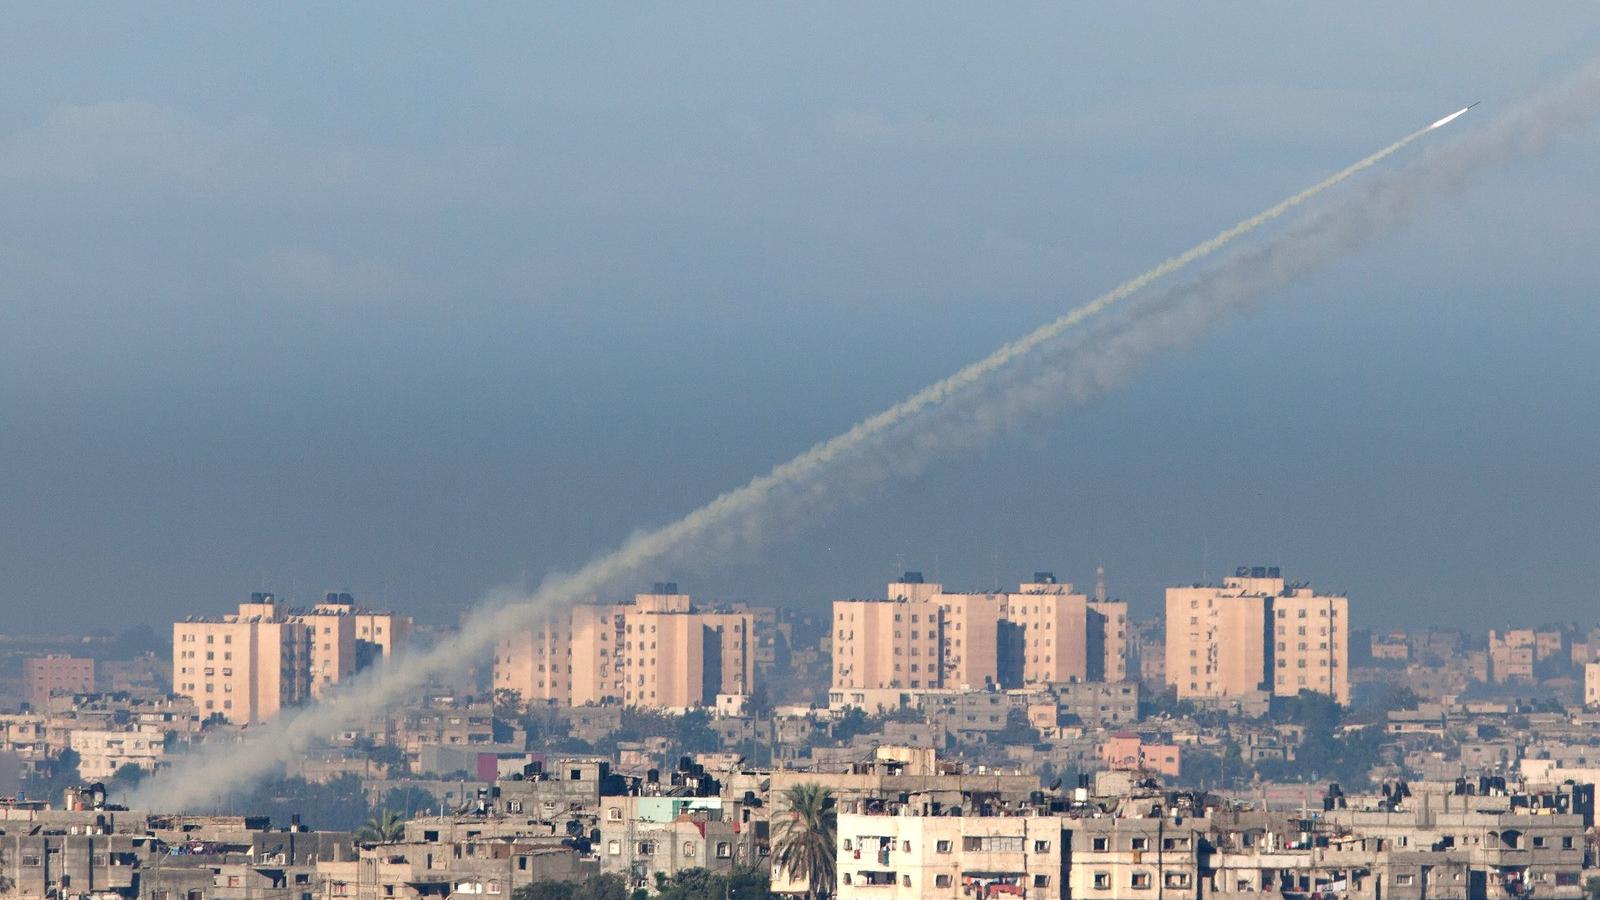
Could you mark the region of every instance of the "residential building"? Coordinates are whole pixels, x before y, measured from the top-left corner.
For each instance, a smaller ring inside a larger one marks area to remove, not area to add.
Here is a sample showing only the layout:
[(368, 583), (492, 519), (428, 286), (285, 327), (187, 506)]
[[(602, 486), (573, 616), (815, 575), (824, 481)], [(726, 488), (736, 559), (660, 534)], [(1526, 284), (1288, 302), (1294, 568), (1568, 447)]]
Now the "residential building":
[[(401, 645), (410, 631), (411, 619), (391, 613), (377, 613), (357, 607), (350, 594), (331, 594), (310, 610), (290, 610), (271, 593), (257, 592), (234, 613), (215, 619), (192, 617), (173, 625), (172, 692), (194, 699), (204, 716), (217, 715), (235, 724), (270, 720), (281, 709), (321, 695)], [(371, 639), (361, 637), (365, 628)]]
[(156, 769), (164, 757), (167, 731), (157, 726), (142, 725), (130, 730), (76, 729), (69, 732), (69, 745), (79, 756), (78, 772), (85, 781), (107, 781), (125, 765), (132, 765), (149, 773)]
[(1235, 700), (1259, 692), (1287, 698), (1305, 689), (1330, 695), (1343, 705), (1349, 703), (1348, 598), (1318, 595), (1305, 585), (1286, 585), (1277, 567), (1241, 568), (1221, 585), (1169, 588), (1166, 593), (1166, 678), (1181, 700)]
[(173, 624), (173, 692), (193, 699), (204, 717), (218, 716), (230, 722), (245, 724), (267, 721), (284, 708), (304, 702), (311, 694), (311, 633), (308, 624), (292, 619), (271, 593), (253, 593), (250, 602), (240, 604), (239, 612), (216, 619), (193, 618)]
[(1534, 629), (1509, 629), (1503, 632), (1493, 630), (1489, 631), (1489, 666), (1491, 679), (1497, 683), (1533, 681), (1537, 649), (1537, 637)]
[(27, 658), (24, 662), (24, 676), (29, 702), (36, 709), (43, 709), (52, 693), (74, 694), (79, 693), (92, 693), (95, 689), (95, 659), (59, 654), (49, 654), (44, 656)]
[(1126, 604), (1119, 601), (1091, 601), (1047, 572), (1039, 572), (1015, 592), (946, 592), (941, 584), (924, 582), (920, 573), (909, 572), (899, 581), (888, 584), (885, 600), (836, 600), (833, 609), (833, 688), (837, 691), (1015, 688), (1087, 681), (1121, 681), (1127, 677), (1130, 638)]
[(715, 706), (718, 694), (747, 696), (755, 687), (754, 616), (748, 612), (700, 610), (672, 583), (658, 583), (651, 592), (639, 593), (630, 603), (577, 605), (552, 614), (536, 627), (504, 637), (496, 646), (493, 671), (494, 689), (517, 692), (526, 702), (576, 706), (612, 701), (635, 707), (670, 710)]

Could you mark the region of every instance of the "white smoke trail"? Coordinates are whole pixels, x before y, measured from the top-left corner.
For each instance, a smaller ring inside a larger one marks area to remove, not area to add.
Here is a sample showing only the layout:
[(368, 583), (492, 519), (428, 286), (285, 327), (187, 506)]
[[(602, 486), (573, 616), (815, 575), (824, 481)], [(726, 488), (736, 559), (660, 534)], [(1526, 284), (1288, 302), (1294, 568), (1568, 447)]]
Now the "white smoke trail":
[[(258, 729), (245, 742), (184, 758), (171, 770), (146, 782), (131, 801), (144, 808), (178, 810), (215, 798), (243, 779), (297, 758), (316, 740), (414, 694), (433, 676), (482, 659), (502, 635), (530, 626), (548, 611), (608, 588), (666, 557), (745, 543), (767, 518), (797, 515), (840, 495), (838, 488), (917, 471), (933, 457), (982, 441), (1028, 411), (1065, 398), (1088, 396), (1113, 382), (1156, 347), (1204, 325), (1216, 305), (1196, 301), (1147, 307), (1088, 354), (1060, 364), (1057, 338), (1156, 281), (1208, 255), (1429, 133), (1430, 125), (1110, 291), (939, 382), (662, 528), (634, 535), (622, 547), (567, 576), (550, 579), (529, 597), (497, 596), (495, 608), (466, 623), (457, 635), (424, 654), (405, 657), (367, 673), (328, 699)], [(1420, 199), (1449, 189), (1471, 172), (1538, 149), (1544, 138), (1591, 118), (1600, 66), (1591, 63), (1574, 82), (1541, 94), (1509, 118), (1517, 124), (1489, 129), (1410, 169), (1439, 173), (1413, 188), (1388, 178), (1383, 188), (1329, 210), (1257, 253), (1240, 255), (1202, 281), (1203, 295), (1233, 303), (1334, 255)], [(1295, 264), (1283, 263), (1296, 239), (1308, 245)], [(999, 394), (987, 389), (1001, 371), (1008, 371)], [(1045, 365), (1011, 367), (1032, 355)], [(928, 416), (957, 398), (946, 415)]]

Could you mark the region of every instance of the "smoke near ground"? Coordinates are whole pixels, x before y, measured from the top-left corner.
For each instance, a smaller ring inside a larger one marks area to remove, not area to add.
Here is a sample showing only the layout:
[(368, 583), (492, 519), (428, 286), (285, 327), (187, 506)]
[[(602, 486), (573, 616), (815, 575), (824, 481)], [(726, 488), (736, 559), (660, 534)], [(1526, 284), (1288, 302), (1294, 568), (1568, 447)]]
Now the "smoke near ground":
[[(302, 756), (311, 744), (396, 702), (415, 696), (432, 677), (487, 659), (501, 635), (534, 625), (550, 611), (619, 587), (665, 560), (707, 559), (761, 542), (773, 528), (788, 527), (890, 479), (917, 474), (934, 460), (971, 450), (1030, 416), (1097, 396), (1125, 379), (1153, 354), (1196, 337), (1231, 311), (1381, 235), (1427, 203), (1465, 185), (1473, 175), (1541, 151), (1559, 136), (1593, 121), (1600, 110), (1599, 59), (1448, 146), (1436, 148), (1398, 172), (1370, 181), (1258, 246), (1232, 254), (1190, 284), (1151, 295), (1142, 290), (1289, 211), (1425, 135), (1425, 128), (1160, 265), (740, 487), (664, 527), (635, 534), (618, 549), (567, 575), (553, 576), (531, 594), (502, 589), (453, 637), (424, 653), (403, 656), (358, 678), (329, 699), (252, 730), (240, 743), (196, 753), (145, 784), (130, 802), (146, 809), (177, 810), (210, 803), (241, 782)], [(1097, 318), (1114, 307), (1123, 312), (1113, 320)]]

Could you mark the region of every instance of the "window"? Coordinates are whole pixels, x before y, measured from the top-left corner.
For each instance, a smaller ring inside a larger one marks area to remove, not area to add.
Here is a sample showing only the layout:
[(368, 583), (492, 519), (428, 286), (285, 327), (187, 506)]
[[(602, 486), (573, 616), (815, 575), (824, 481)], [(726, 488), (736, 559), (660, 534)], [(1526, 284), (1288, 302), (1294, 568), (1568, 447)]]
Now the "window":
[(732, 853), (731, 843), (725, 842), (718, 842), (716, 846), (716, 854), (718, 859), (727, 859), (731, 857)]
[(1137, 851), (1143, 851), (1148, 849), (1149, 845), (1149, 839), (1145, 837), (1134, 837), (1131, 841), (1131, 849)]
[(1102, 836), (1092, 838), (1091, 846), (1093, 851), (1105, 852), (1108, 848), (1108, 838)]
[(1033, 875), (1033, 887), (1040, 888), (1048, 887), (1050, 882), (1050, 878), (1048, 875), (1040, 874)]
[(620, 840), (611, 840), (608, 842), (607, 849), (608, 855), (616, 856), (621, 854), (620, 845)]
[(1167, 888), (1188, 888), (1190, 884), (1190, 874), (1186, 872), (1167, 872), (1164, 877), (1164, 883)]
[(1093, 888), (1097, 890), (1108, 890), (1111, 886), (1111, 877), (1109, 872), (1103, 871), (1097, 871), (1093, 873)]
[(690, 841), (686, 841), (683, 845), (683, 855), (688, 858), (695, 858), (697, 851), (697, 846), (696, 842)]
[(1151, 885), (1151, 874), (1147, 871), (1136, 871), (1132, 874), (1130, 884), (1133, 889), (1148, 889)]
[(1395, 883), (1398, 885), (1412, 885), (1415, 881), (1415, 876), (1411, 873), (1401, 873), (1395, 875)]
[(946, 874), (940, 874), (935, 876), (935, 888), (948, 888), (952, 887), (952, 879), (950, 875)]
[[(942, 854), (948, 854), (952, 852), (952, 842), (948, 840), (938, 840), (936, 843), (936, 852)], [(846, 850), (850, 849), (848, 840), (846, 840)]]

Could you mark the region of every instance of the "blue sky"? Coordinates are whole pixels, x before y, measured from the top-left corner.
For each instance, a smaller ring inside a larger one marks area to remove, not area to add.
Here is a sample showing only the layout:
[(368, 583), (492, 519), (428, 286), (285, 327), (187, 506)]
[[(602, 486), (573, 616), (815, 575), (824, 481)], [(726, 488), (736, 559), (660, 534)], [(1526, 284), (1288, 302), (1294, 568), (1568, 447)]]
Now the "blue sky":
[[(0, 607), (38, 612), (1, 630), (104, 627), (117, 616), (219, 612), (251, 589), (310, 595), (336, 588), (445, 621), (493, 587), (576, 565), (640, 527), (662, 523), (1164, 257), (1473, 99), (1486, 116), (1600, 50), (1600, 11), (1587, 4), (1012, 7), (477, 6), (56, 5), (12, 10), (0, 49), (0, 331)], [(1141, 372), (1125, 388), (825, 517), (751, 555), (664, 570), (698, 595), (817, 607), (833, 597), (875, 593), (897, 568), (920, 568), (959, 588), (1011, 583), (1040, 568), (1085, 585), (1103, 562), (1113, 591), (1152, 611), (1161, 588), (1257, 561), (1352, 595), (1365, 623), (1594, 619), (1600, 365), (1598, 132), (1590, 128), (1531, 161), (1490, 173), (1386, 239), (1295, 285)]]

